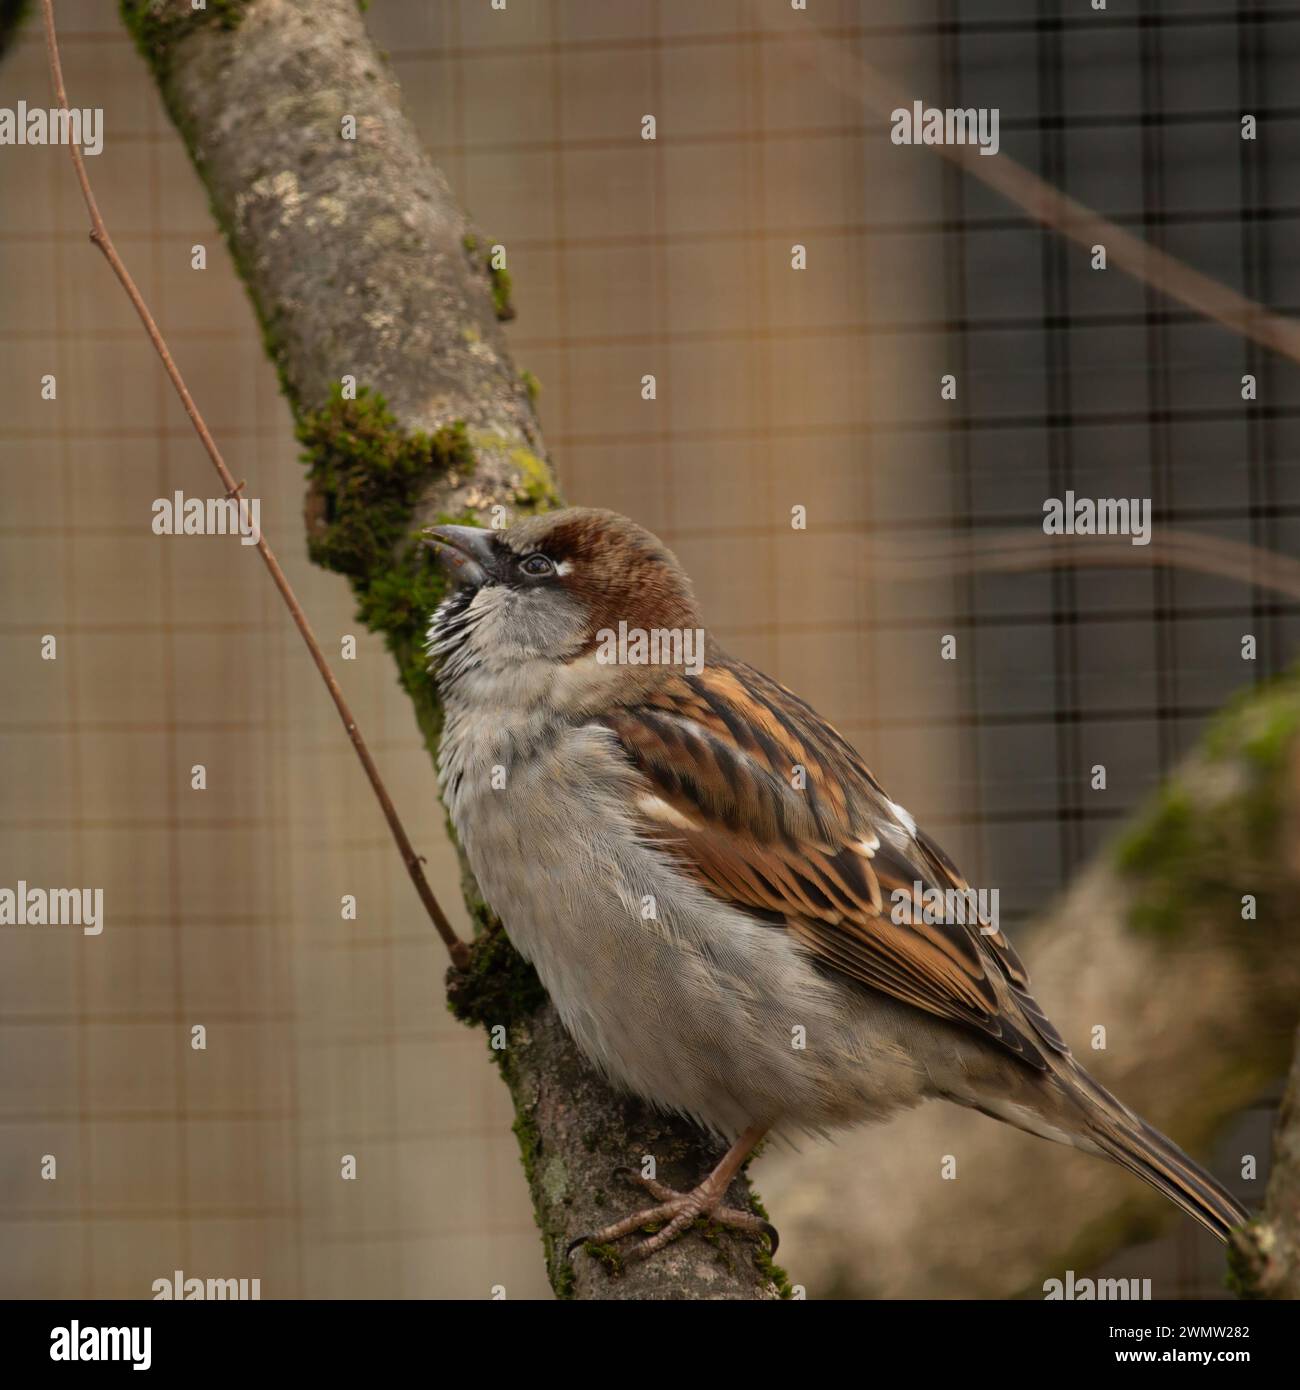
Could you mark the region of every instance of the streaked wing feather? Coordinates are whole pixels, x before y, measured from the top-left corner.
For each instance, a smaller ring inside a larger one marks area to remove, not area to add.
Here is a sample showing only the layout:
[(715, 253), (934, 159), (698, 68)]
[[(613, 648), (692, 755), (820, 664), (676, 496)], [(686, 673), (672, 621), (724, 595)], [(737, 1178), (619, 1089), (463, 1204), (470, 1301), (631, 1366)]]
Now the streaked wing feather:
[[(786, 928), (827, 967), (917, 1008), (977, 1029), (1032, 1065), (1046, 1067), (1042, 1046), (1064, 1053), (1066, 1046), (1027, 991), (1028, 977), (1016, 953), (999, 931), (983, 934), (974, 922), (893, 922), (887, 908), (896, 889), (912, 896), (914, 886), (964, 890), (969, 886), (937, 845), (919, 830), (913, 834), (855, 751), (806, 704), (759, 673), (714, 651), (701, 675), (673, 677), (646, 703), (602, 718), (649, 786), (641, 808), (644, 832), (659, 841), (714, 896)], [(804, 790), (792, 787), (795, 768), (806, 769)]]

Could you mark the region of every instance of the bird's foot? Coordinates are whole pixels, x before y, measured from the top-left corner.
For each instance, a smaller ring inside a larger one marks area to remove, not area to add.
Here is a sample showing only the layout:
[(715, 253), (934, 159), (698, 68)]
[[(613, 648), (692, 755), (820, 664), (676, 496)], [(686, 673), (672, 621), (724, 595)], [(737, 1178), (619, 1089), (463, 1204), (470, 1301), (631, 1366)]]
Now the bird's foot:
[(689, 1192), (679, 1192), (654, 1179), (628, 1168), (618, 1169), (619, 1174), (640, 1185), (658, 1200), (658, 1204), (635, 1213), (596, 1232), (573, 1241), (569, 1248), (570, 1255), (580, 1245), (609, 1246), (647, 1226), (659, 1226), (656, 1231), (619, 1254), (624, 1263), (641, 1260), (664, 1248), (701, 1218), (739, 1231), (766, 1236), (773, 1255), (778, 1247), (778, 1234), (769, 1222), (749, 1212), (726, 1206), (723, 1199), (744, 1154), (733, 1162), (734, 1148), (703, 1182)]

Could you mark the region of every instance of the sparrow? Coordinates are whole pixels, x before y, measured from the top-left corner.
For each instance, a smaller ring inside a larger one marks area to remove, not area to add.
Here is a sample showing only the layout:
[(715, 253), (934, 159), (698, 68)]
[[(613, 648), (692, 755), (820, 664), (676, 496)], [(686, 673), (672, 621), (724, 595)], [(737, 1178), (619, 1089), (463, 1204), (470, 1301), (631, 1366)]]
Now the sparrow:
[(656, 1202), (589, 1238), (607, 1244), (657, 1225), (626, 1257), (647, 1257), (702, 1217), (776, 1238), (764, 1221), (722, 1203), (731, 1180), (764, 1135), (823, 1134), (940, 1098), (1119, 1164), (1159, 1190), (1221, 1240), (1248, 1214), (1212, 1176), (1088, 1075), (1033, 997), (1023, 963), (1000, 929), (971, 912), (927, 910), (927, 903), (963, 903), (970, 887), (938, 845), (887, 794), (856, 751), (801, 698), (720, 648), (703, 626), (691, 583), (672, 552), (642, 527), (611, 511), (575, 508), (519, 520), (504, 530), (440, 524), (425, 534), (454, 585), (431, 619), (427, 642), (445, 713), (438, 763), (441, 793), (482, 891), (517, 950), (532, 963), (577, 1047), (613, 1082), (661, 1108), (686, 1115), (730, 1145), (716, 1168), (688, 1193), (639, 1177)]

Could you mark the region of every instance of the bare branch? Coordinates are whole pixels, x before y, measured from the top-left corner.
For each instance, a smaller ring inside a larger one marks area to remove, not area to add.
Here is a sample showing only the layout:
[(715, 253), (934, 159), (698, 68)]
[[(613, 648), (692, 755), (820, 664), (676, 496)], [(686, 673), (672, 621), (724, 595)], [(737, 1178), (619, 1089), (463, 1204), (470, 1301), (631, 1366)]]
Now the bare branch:
[[(401, 111), (399, 89), (366, 35), (355, 0), (244, 0), (230, 26), (192, 13), (187, 0), (126, 0), (125, 14), (201, 176), (259, 317), (311, 463), (307, 534), (314, 559), (349, 576), (366, 622), (387, 639), (432, 752), (442, 720), (421, 644), (437, 588), (417, 539), (420, 527), (440, 517), (491, 519), (496, 508), (513, 515), (555, 506), (559, 499), (526, 383), (510, 359), (499, 324), (509, 307), (483, 251), (492, 244), (470, 223)], [(615, 1171), (653, 1154), (660, 1178), (691, 1187), (719, 1156), (715, 1144), (694, 1126), (615, 1093), (578, 1052), (530, 969), (514, 953), (466, 868), (465, 901), (479, 925), (467, 970), (449, 972), (449, 1001), (462, 1020), (507, 1034), (507, 1045), (492, 1052), (513, 1098), (518, 1136), (553, 1287), (564, 1297), (608, 1299), (772, 1299), (782, 1290), (759, 1240), (730, 1231), (688, 1233), (660, 1257), (611, 1276), (603, 1252), (566, 1253), (571, 1242), (636, 1209), (644, 1194), (618, 1181)], [(753, 1201), (743, 1172), (727, 1194), (733, 1207)], [(337, 386), (345, 373), (360, 383), (357, 400), (340, 400)], [(381, 511), (393, 518), (376, 544), (371, 523)], [(399, 498), (384, 490), (395, 475), (405, 481)], [(355, 139), (340, 137), (345, 117), (354, 122)]]
[[(274, 553), (259, 530), (255, 544), (297, 627), (328, 690), (382, 810), (416, 890), (455, 965), (463, 967), (469, 960), (467, 945), (459, 939), (435, 897), (360, 730), (304, 612)], [(246, 484), (235, 482), (191, 394), (148, 307), (114, 245), (94, 197), (80, 145), (72, 141), (69, 149), (91, 223), (90, 240), (100, 249), (131, 302), (203, 446), (220, 477), (228, 497), (235, 497)], [(53, 13), (53, 0), (42, 0), (42, 15), (53, 90), (59, 107), (66, 112), (68, 107)]]
[(1153, 533), (1148, 544), (1136, 547), (1129, 536), (1069, 536), (1010, 530), (970, 536), (941, 544), (873, 542), (873, 553), (894, 573), (1028, 572), (1054, 568), (1091, 567), (1174, 568), (1216, 575), (1300, 600), (1300, 560), (1256, 546), (1195, 532), (1172, 529)]
[[(988, 157), (974, 145), (941, 143), (925, 147), (997, 191), (1034, 221), (1087, 248), (1103, 244), (1110, 260), (1134, 278), (1238, 334), (1294, 362), (1300, 363), (1300, 325), (1267, 309), (1122, 228), (1001, 153)], [(896, 109), (911, 109), (913, 98), (899, 90), (869, 64), (844, 47), (820, 38), (810, 39), (822, 77), (887, 121)], [(802, 63), (802, 43), (786, 42), (784, 51), (793, 65)]]

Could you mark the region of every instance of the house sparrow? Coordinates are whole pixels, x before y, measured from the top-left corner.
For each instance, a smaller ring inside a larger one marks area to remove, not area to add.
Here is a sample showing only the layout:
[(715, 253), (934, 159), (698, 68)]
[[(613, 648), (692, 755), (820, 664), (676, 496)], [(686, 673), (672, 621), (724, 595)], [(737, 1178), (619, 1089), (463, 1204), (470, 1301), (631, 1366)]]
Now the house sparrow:
[(984, 921), (927, 920), (920, 903), (928, 890), (968, 890), (956, 867), (877, 782), (855, 750), (799, 698), (706, 638), (690, 582), (672, 553), (640, 526), (607, 510), (567, 509), (494, 530), (438, 525), (427, 536), (457, 584), (433, 617), (428, 639), (446, 715), (438, 765), (443, 796), (481, 888), (520, 953), (532, 962), (579, 1049), (614, 1082), (732, 1142), (716, 1169), (687, 1194), (644, 1179), (657, 1204), (591, 1236), (605, 1243), (662, 1222), (631, 1254), (650, 1255), (703, 1215), (747, 1230), (766, 1228), (756, 1217), (721, 1205), (731, 1178), (767, 1132), (817, 1132), (890, 1115), (933, 1096), (975, 1109), (1027, 1131), (1117, 1162), (1157, 1188), (1221, 1239), (1247, 1216), (1236, 1200), (1177, 1147), (1086, 1074), (1029, 992), (1027, 974), (1008, 940)]

